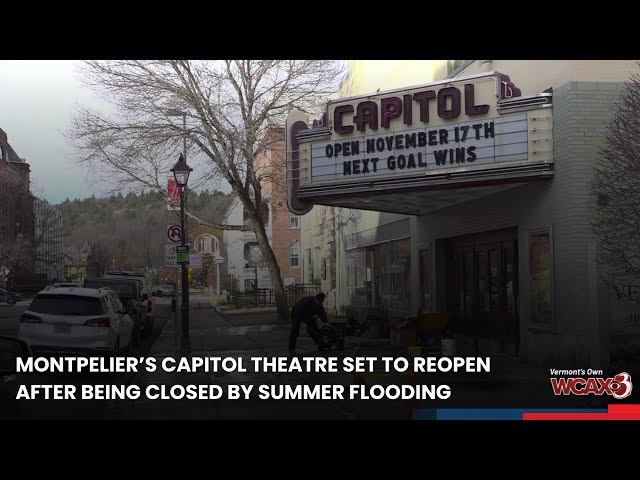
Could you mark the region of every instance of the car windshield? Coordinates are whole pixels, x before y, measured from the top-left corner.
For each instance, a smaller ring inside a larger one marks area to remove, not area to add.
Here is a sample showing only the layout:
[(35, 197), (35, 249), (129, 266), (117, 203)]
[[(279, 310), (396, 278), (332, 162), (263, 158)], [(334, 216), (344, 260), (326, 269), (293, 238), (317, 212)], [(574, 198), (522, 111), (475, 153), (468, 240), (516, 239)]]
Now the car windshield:
[(59, 294), (61, 295), (38, 295), (33, 301), (28, 309), (33, 312), (55, 315), (82, 316), (86, 316), (99, 315), (104, 313), (101, 301), (95, 297), (90, 297)]
[(135, 285), (131, 283), (102, 281), (94, 280), (96, 281), (85, 281), (84, 286), (86, 288), (98, 288), (107, 287), (115, 291), (118, 296), (122, 299), (132, 299), (136, 297), (136, 289)]

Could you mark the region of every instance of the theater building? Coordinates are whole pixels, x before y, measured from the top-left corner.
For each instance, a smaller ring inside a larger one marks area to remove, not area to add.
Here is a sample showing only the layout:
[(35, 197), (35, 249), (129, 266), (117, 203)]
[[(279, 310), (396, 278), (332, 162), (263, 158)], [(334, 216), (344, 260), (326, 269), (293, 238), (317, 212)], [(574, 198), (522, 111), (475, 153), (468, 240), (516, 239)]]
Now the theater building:
[(613, 105), (625, 80), (638, 68), (633, 61), (479, 61), (417, 62), (395, 71), (412, 72), (410, 76), (379, 74), (376, 84), (367, 83), (365, 72), (376, 65), (351, 62), (351, 73), (340, 98), (329, 102), (323, 119), (315, 122), (300, 112), (292, 112), (287, 120), (288, 202), (291, 212), (302, 216), (302, 258), (303, 282), (320, 281), (331, 308), (381, 306), (397, 315), (421, 312), (447, 312), (452, 330), (466, 338), (475, 338), (482, 354), (500, 352), (545, 365), (604, 365), (608, 361), (609, 339), (621, 339), (640, 334), (640, 322), (629, 321), (634, 315), (612, 303), (612, 296), (598, 280), (597, 247), (589, 222), (595, 207), (588, 192), (594, 164)]

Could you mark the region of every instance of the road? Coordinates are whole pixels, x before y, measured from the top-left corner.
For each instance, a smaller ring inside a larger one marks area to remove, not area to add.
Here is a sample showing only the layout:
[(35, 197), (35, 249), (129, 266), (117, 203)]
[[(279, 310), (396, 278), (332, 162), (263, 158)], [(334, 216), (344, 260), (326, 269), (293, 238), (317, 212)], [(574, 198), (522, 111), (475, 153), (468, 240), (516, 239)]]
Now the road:
[[(116, 401), (96, 401), (31, 400), (11, 401), (10, 397), (15, 398), (19, 384), (32, 385), (61, 384), (74, 385), (79, 393), (82, 384), (102, 384), (127, 385), (135, 374), (28, 374), (23, 376), (17, 381), (0, 384), (0, 419), (102, 419), (117, 418), (122, 405)], [(156, 317), (153, 332), (151, 336), (142, 340), (141, 344), (134, 348), (133, 356), (144, 356), (148, 355), (155, 340), (161, 333), (170, 317), (170, 300), (163, 298), (155, 298)], [(20, 314), (28, 307), (29, 301), (24, 301), (12, 306), (0, 305), (0, 336), (17, 336)], [(100, 381), (95, 376), (99, 375)]]

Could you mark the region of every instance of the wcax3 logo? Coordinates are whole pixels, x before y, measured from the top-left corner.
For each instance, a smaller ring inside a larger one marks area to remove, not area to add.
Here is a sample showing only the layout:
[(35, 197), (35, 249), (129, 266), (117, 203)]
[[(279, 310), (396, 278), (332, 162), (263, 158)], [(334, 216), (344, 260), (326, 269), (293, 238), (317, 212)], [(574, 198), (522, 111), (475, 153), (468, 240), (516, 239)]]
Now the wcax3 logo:
[[(619, 373), (610, 378), (605, 378), (601, 376), (584, 377), (585, 373), (592, 375), (602, 374), (602, 370), (590, 370), (586, 372), (582, 370), (567, 371), (551, 369), (551, 375), (568, 375), (565, 377), (551, 377), (550, 379), (553, 391), (555, 395), (602, 395), (607, 394), (618, 400), (626, 398), (631, 394), (633, 386), (631, 380), (631, 376), (626, 372)], [(580, 376), (567, 376), (569, 375), (582, 375)]]

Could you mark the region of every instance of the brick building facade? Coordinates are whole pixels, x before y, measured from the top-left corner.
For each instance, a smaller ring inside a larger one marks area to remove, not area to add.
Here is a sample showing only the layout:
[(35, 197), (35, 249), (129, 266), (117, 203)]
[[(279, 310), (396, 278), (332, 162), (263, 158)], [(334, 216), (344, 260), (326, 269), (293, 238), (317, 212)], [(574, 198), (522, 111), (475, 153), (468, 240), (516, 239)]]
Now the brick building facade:
[[(34, 238), (34, 220), (33, 197), (30, 192), (30, 166), (25, 160), (19, 157), (8, 141), (7, 134), (0, 128), (0, 244), (11, 245), (16, 245), (20, 238), (28, 246)], [(23, 278), (33, 270), (33, 257), (29, 254), (22, 263), (21, 267), (9, 281), (12, 286), (17, 279)]]
[(301, 274), (300, 217), (290, 212), (286, 203), (286, 190), (283, 185), (286, 174), (285, 147), (283, 140), (272, 145), (270, 153), (270, 161), (273, 168), (281, 172), (281, 176), (271, 185), (272, 225), (272, 245), (281, 273), (285, 286), (292, 284), (298, 284), (302, 282)]

